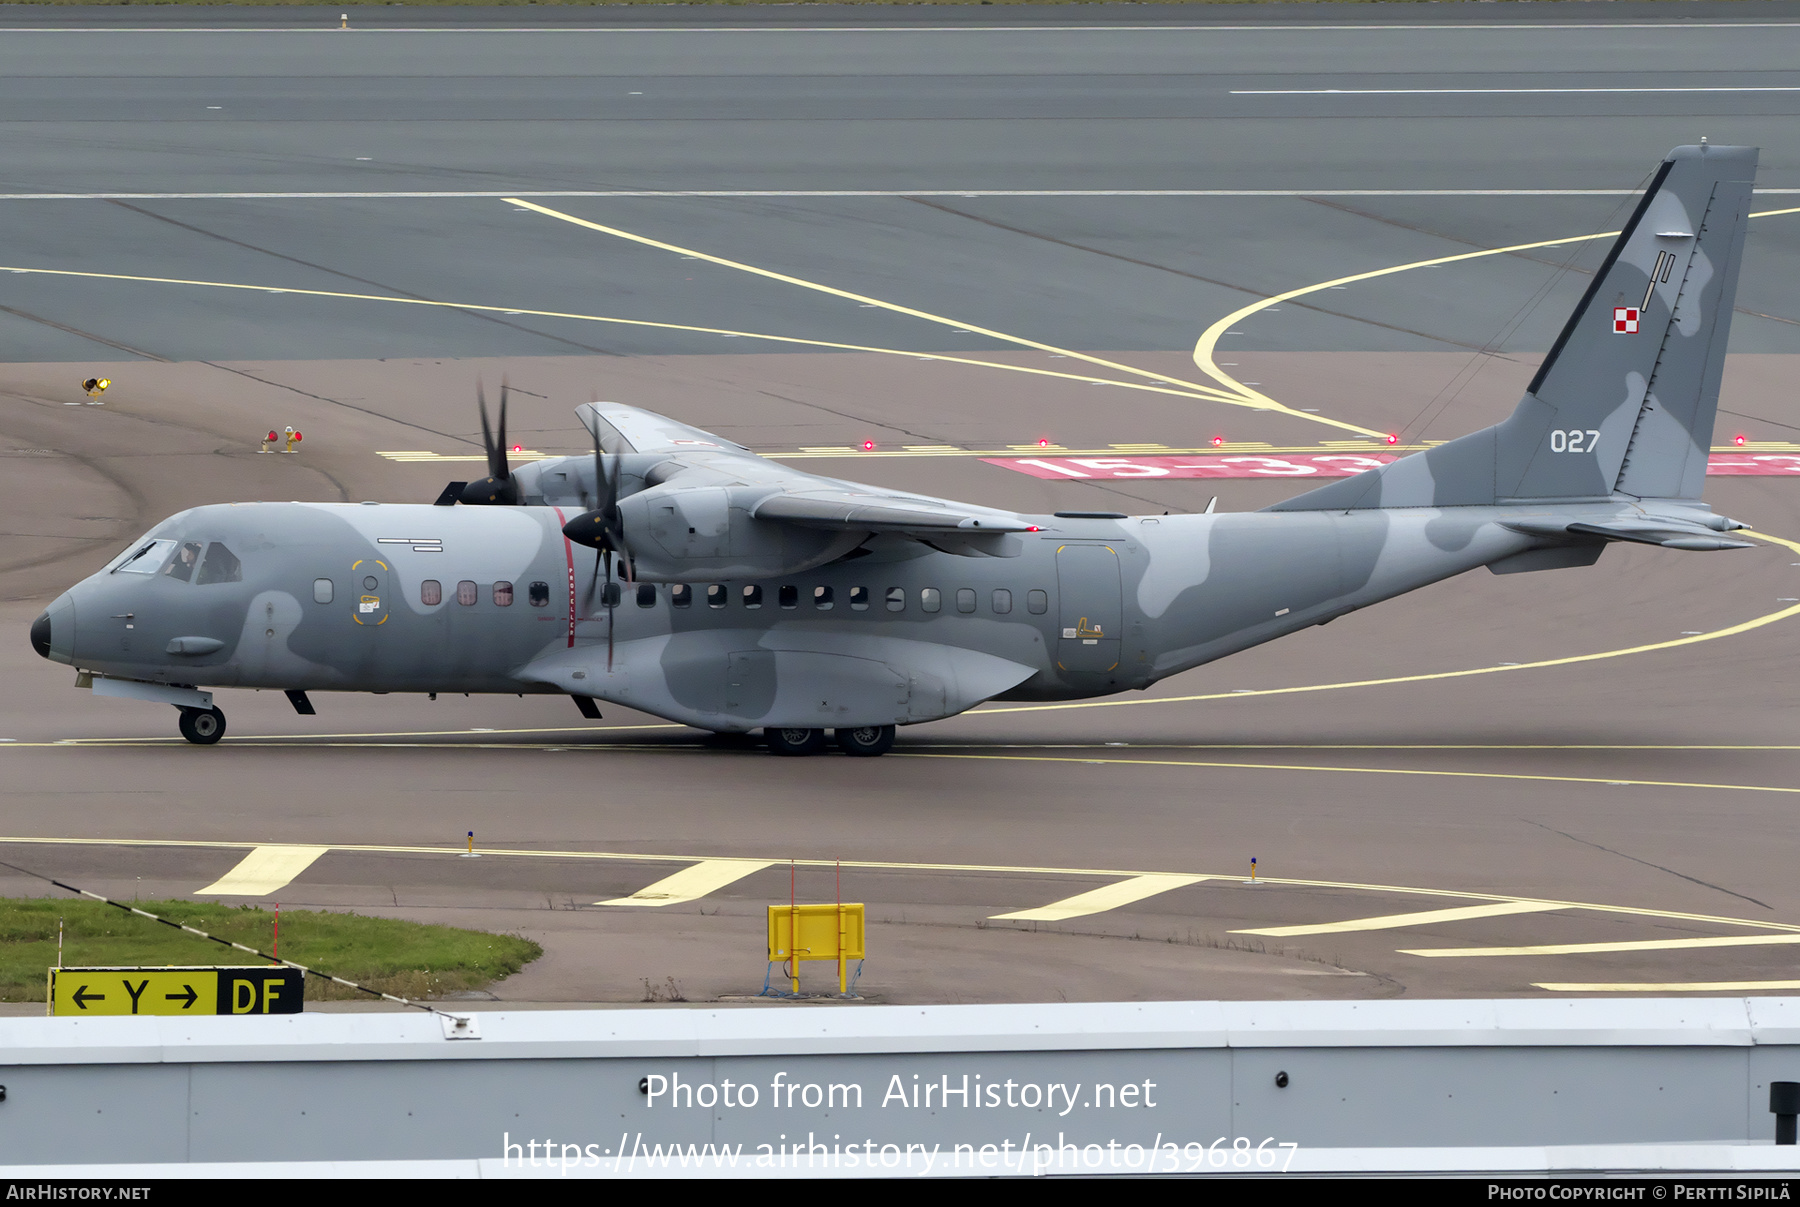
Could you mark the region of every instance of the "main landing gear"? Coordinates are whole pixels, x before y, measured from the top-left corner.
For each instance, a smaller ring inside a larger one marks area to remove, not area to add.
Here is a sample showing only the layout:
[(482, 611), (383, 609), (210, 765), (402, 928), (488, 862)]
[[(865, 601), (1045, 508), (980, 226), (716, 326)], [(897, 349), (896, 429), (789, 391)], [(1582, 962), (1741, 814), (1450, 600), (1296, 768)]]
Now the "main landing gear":
[[(801, 756), (819, 754), (827, 748), (826, 730), (820, 728), (769, 728), (764, 731), (770, 753), (785, 756)], [(890, 749), (895, 739), (895, 727), (891, 725), (835, 729), (834, 734), (837, 744), (846, 754), (862, 757), (878, 756)]]
[(226, 733), (226, 720), (222, 711), (216, 707), (205, 709), (181, 707), (178, 725), (181, 735), (191, 743), (202, 745), (216, 744)]

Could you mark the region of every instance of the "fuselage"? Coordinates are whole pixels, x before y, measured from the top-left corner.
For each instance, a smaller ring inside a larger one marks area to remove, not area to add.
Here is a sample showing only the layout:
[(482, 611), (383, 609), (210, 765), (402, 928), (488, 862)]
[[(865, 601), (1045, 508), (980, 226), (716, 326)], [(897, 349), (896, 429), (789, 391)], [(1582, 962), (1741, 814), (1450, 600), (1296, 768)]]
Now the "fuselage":
[(571, 508), (266, 503), (202, 506), (171, 517), (48, 609), (47, 656), (105, 676), (190, 686), (374, 692), (562, 692), (605, 699), (719, 731), (785, 724), (902, 724), (950, 716), (986, 699), (1072, 699), (1146, 687), (1167, 676), (1532, 547), (1491, 508), (1102, 518), (1035, 517), (1015, 557), (952, 556), (906, 538), (875, 538), (847, 560), (782, 578), (690, 583), (622, 583), (612, 608), (593, 552), (563, 539)]

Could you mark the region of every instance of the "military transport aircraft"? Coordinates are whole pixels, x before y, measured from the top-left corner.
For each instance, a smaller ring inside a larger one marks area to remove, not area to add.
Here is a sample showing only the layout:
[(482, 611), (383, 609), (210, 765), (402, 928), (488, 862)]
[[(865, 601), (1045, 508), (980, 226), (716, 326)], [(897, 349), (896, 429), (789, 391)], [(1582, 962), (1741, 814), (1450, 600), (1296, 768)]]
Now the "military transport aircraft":
[(1480, 566), (1505, 574), (1594, 564), (1609, 542), (1632, 541), (1691, 551), (1750, 547), (1701, 500), (1756, 162), (1754, 147), (1680, 146), (1666, 158), (1512, 416), (1503, 423), (1249, 514), (1135, 516), (1070, 512), (1032, 517), (818, 477), (768, 462), (733, 442), (642, 410), (600, 402), (578, 408), (596, 451), (509, 469), (502, 395), (496, 438), (481, 404), (489, 477), (448, 487), (435, 505), (265, 503), (200, 506), (171, 517), (54, 602), (30, 629), (39, 654), (71, 665), (96, 693), (174, 704), (189, 742), (212, 744), (226, 728), (207, 686), (284, 689), (300, 714), (313, 713), (309, 691), (565, 693), (591, 718), (602, 700), (715, 732), (763, 731), (771, 752), (800, 756), (825, 749), (828, 729), (847, 754), (880, 755), (899, 726), (953, 716), (984, 701), (1088, 698), (1135, 688)]

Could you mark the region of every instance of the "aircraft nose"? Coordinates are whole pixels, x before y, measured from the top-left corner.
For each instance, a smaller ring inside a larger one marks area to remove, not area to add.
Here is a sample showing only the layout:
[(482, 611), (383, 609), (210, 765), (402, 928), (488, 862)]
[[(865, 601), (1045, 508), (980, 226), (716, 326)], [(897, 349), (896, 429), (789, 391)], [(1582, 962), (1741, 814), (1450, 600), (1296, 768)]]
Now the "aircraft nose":
[(50, 660), (65, 663), (72, 663), (75, 638), (76, 607), (70, 594), (65, 593), (32, 623), (30, 633), (32, 647), (39, 655)]

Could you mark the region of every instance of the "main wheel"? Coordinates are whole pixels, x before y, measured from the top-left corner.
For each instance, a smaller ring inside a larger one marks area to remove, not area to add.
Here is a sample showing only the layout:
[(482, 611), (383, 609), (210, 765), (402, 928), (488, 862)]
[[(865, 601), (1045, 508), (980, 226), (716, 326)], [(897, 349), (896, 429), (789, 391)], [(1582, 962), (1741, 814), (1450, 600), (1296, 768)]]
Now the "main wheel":
[(226, 733), (226, 718), (217, 707), (205, 710), (184, 707), (180, 710), (179, 729), (182, 736), (191, 743), (203, 745), (216, 744)]
[(891, 748), (895, 740), (895, 725), (841, 728), (833, 732), (839, 747), (847, 754), (853, 756), (871, 757), (883, 754)]
[(770, 753), (785, 756), (802, 756), (818, 754), (826, 748), (825, 731), (821, 728), (769, 728), (764, 731)]

